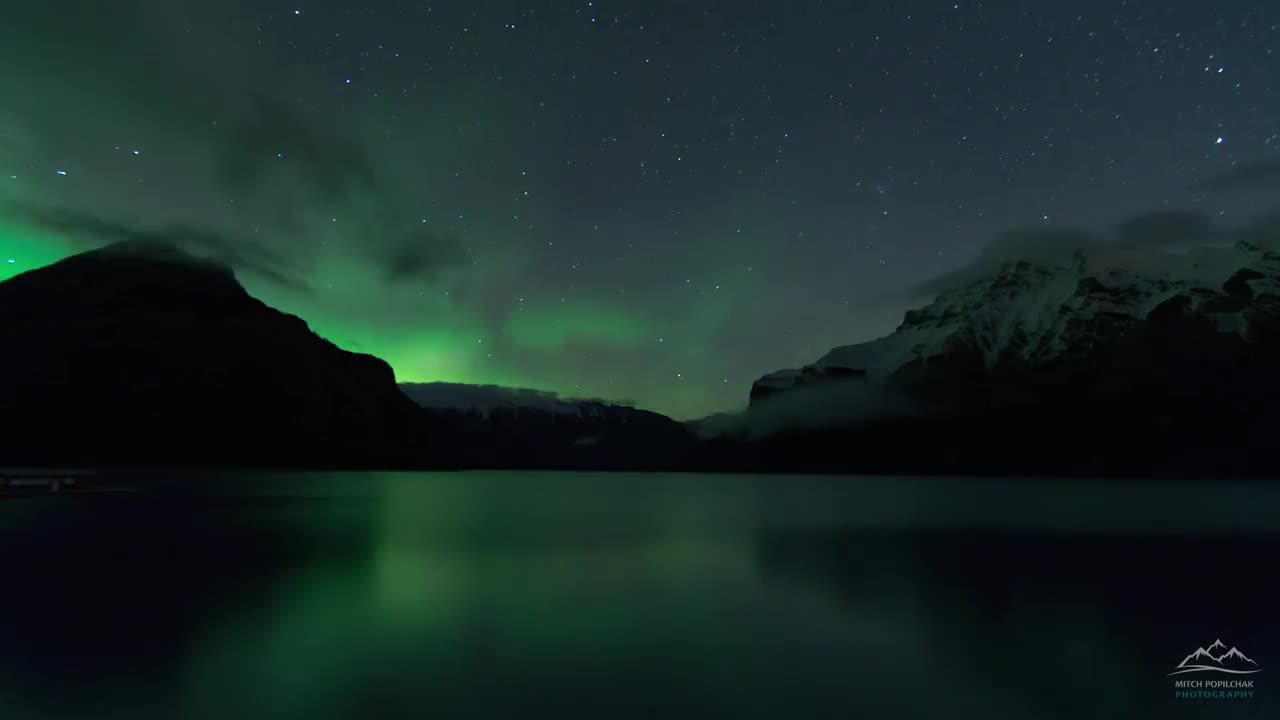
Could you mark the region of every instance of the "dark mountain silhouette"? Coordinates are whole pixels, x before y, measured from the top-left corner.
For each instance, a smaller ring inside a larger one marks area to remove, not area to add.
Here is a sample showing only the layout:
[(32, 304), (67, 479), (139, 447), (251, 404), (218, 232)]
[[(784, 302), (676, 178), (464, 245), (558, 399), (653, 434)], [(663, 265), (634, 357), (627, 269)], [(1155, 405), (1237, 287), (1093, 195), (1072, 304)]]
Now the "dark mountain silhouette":
[(619, 418), (645, 412), (636, 409), (629, 403), (588, 398), (565, 398), (555, 392), (525, 388), (494, 385), (480, 385), (444, 382), (400, 383), (401, 390), (423, 408), (458, 410), (474, 410), (486, 412), (496, 409), (526, 408), (544, 410), (552, 413), (583, 416), (600, 415), (613, 415)]
[[(1181, 255), (1172, 271), (1141, 271), (1009, 263), (997, 275), (940, 295), (932, 305), (909, 312), (896, 332), (878, 341), (836, 349), (810, 367), (770, 374), (754, 384), (747, 413), (683, 425), (655, 413), (596, 401), (568, 401), (537, 391), (422, 385), (397, 387), (391, 367), (374, 357), (344, 351), (311, 332), (306, 323), (251, 298), (225, 266), (158, 243), (129, 242), (91, 251), (0, 283), (0, 321), (6, 343), (0, 366), (0, 466), (299, 467), (634, 469), (1156, 475), (1275, 473), (1280, 457), (1270, 451), (1280, 422), (1280, 255), (1246, 243)], [(692, 430), (712, 439), (695, 442)]]
[(875, 341), (835, 349), (809, 367), (772, 373), (754, 383), (748, 412), (711, 442), (713, 464), (744, 469), (897, 472), (1137, 475), (1197, 475), (1270, 474), (1280, 470), (1280, 455), (1272, 451), (1280, 420), (1280, 255), (1242, 240), (1236, 244), (1146, 256), (1141, 267), (1090, 266), (1081, 255), (1068, 267), (1009, 262), (996, 273), (941, 294), (931, 305), (907, 313), (895, 333)]
[(121, 467), (496, 468), (630, 469), (674, 467), (693, 441), (682, 425), (658, 414), (596, 402), (568, 403), (538, 395), (543, 407), (503, 404), (485, 408), (421, 407), (397, 387), (391, 367), (375, 357), (345, 351), (313, 333), (302, 319), (272, 309), (247, 293), (225, 264), (192, 256), (166, 243), (133, 241), (87, 252), (0, 283), (0, 321), (5, 341), (0, 370), (0, 467), (34, 465)]
[(570, 407), (556, 393), (524, 388), (517, 388), (492, 385), (477, 385), (443, 382), (400, 383), (401, 390), (419, 405), (425, 408), (452, 410), (474, 410), (484, 412), (493, 408), (520, 407), (556, 410)]
[(435, 435), (455, 438), (453, 462), (462, 467), (613, 469), (676, 469), (688, 460), (696, 446), (694, 436), (682, 425), (657, 413), (595, 400), (566, 400), (548, 392), (525, 389), (443, 383), (408, 383), (400, 385), (407, 395), (427, 410)]
[(126, 242), (77, 255), (0, 283), (0, 324), (6, 336), (0, 359), (0, 464), (61, 464), (147, 466), (393, 466), (408, 463), (432, 442), (423, 436), (419, 409), (397, 389), (391, 367), (375, 357), (344, 351), (313, 333), (302, 319), (274, 310), (248, 294), (225, 265), (193, 257), (164, 243)]

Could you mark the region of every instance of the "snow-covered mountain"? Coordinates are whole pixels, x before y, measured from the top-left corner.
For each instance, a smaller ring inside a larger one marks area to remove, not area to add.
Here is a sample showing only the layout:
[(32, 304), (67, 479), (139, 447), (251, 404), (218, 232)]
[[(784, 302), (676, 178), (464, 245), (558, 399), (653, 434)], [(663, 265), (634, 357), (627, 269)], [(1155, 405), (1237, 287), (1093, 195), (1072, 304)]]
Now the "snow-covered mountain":
[(1008, 262), (908, 313), (895, 331), (877, 340), (836, 348), (806, 367), (770, 373), (753, 383), (748, 411), (719, 434), (731, 451), (751, 459), (745, 466), (839, 472), (1050, 473), (1140, 475), (1269, 475), (1280, 472), (1280, 454), (1271, 451), (1280, 427), (1280, 255), (1240, 232), (1230, 242), (1181, 250), (1089, 248), (1055, 262)]
[(602, 418), (623, 421), (641, 414), (648, 415), (654, 414), (633, 407), (628, 404), (601, 400), (564, 398), (553, 392), (525, 388), (441, 382), (424, 383), (399, 383), (401, 391), (419, 405), (427, 409), (472, 411), (484, 415), (505, 411), (541, 412), (550, 415), (586, 418)]
[(1220, 333), (1255, 340), (1260, 328), (1280, 315), (1280, 255), (1243, 240), (1232, 245), (1200, 247), (1177, 253), (1159, 252), (1119, 260), (1097, 252), (1090, 258), (1078, 252), (1070, 265), (1050, 266), (1023, 261), (1006, 263), (995, 275), (943, 293), (925, 307), (907, 312), (899, 327), (886, 337), (860, 344), (837, 347), (809, 366), (770, 373), (759, 379), (752, 388), (752, 402), (800, 387), (837, 379), (862, 378), (872, 381), (905, 376), (908, 368), (927, 373), (929, 363), (959, 356), (977, 360), (990, 372), (1002, 366), (1039, 367), (1082, 356), (1140, 326), (1160, 309), (1203, 319)]

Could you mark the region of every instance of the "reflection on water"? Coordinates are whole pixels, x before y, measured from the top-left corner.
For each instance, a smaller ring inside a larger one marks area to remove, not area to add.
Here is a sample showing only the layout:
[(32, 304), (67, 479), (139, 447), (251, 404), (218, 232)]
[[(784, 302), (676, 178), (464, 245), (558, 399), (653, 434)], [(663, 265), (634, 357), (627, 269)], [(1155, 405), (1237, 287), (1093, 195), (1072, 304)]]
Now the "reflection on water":
[[(612, 717), (1180, 717), (1274, 717), (1280, 683), (1270, 687), (1268, 665), (1280, 672), (1280, 636), (1275, 621), (1280, 490), (1263, 485), (1225, 485), (703, 476), (699, 475), (480, 474), (215, 476), (151, 481), (141, 497), (21, 500), (0, 503), (0, 716), (125, 718)], [(1260, 662), (1253, 700), (1175, 700), (1169, 671), (1187, 654), (1219, 637)]]

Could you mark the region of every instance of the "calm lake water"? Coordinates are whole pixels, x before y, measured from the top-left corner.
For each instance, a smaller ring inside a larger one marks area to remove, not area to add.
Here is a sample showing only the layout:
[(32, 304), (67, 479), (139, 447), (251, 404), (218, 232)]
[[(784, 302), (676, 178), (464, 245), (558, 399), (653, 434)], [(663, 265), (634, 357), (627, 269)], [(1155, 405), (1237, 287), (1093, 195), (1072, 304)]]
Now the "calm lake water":
[[(1280, 704), (1280, 484), (1126, 483), (1067, 481), (510, 473), (454, 474), (253, 474), (152, 479), (136, 497), (0, 499), (0, 718), (475, 718), (955, 717), (1012, 718), (1154, 717), (1276, 717)], [(1262, 672), (1239, 676), (1213, 673), (1167, 676), (1184, 657), (1219, 638), (1256, 661)], [(1175, 680), (1241, 680), (1252, 680), (1252, 699), (1175, 698)]]

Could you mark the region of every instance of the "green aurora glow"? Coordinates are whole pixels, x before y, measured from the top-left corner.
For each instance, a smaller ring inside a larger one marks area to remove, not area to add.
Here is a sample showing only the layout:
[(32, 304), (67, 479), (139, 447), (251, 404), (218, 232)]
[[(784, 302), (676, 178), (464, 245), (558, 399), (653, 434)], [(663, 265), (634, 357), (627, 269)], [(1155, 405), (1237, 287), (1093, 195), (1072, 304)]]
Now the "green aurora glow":
[[(656, 318), (680, 313), (679, 302), (665, 308), (658, 304), (646, 315), (619, 305), (584, 300), (517, 298), (496, 320), (466, 303), (464, 282), (450, 281), (427, 287), (388, 285), (374, 266), (357, 256), (337, 252), (318, 257), (306, 277), (310, 292), (284, 287), (243, 270), (236, 274), (249, 291), (272, 306), (305, 318), (315, 332), (348, 350), (376, 355), (391, 363), (400, 382), (454, 382), (548, 389), (569, 397), (592, 397), (639, 404), (680, 417), (694, 417), (725, 407), (727, 396), (742, 395), (744, 378), (739, 377), (729, 389), (727, 378), (717, 377), (711, 352), (700, 349), (699, 337), (711, 337), (730, 320), (735, 308), (751, 304), (724, 291), (685, 315), (679, 327)], [(59, 260), (86, 248), (80, 241), (10, 220), (0, 227), (0, 280)], [(661, 378), (640, 369), (659, 355), (672, 369)], [(743, 272), (739, 280), (745, 284), (752, 274)]]
[[(878, 198), (849, 179), (843, 165), (791, 161), (789, 129), (767, 132), (770, 142), (738, 142), (732, 117), (666, 102), (668, 79), (604, 73), (584, 87), (583, 57), (638, 58), (639, 47), (616, 47), (602, 34), (580, 46), (577, 33), (595, 31), (571, 12), (548, 12), (540, 35), (514, 36), (473, 28), (471, 6), (461, 3), (393, 22), (383, 14), (373, 24), (313, 8), (299, 14), (252, 3), (201, 3), (190, 0), (57, 0), (14, 5), (0, 32), (0, 278), (103, 244), (140, 235), (170, 237), (189, 250), (228, 258), (248, 291), (273, 306), (299, 316), (336, 345), (387, 359), (400, 379), (508, 385), (621, 401), (684, 419), (743, 407), (752, 382), (763, 373), (810, 361), (831, 347), (891, 330), (901, 312), (850, 304), (849, 263), (810, 244), (819, 236), (847, 252), (845, 214), (829, 228), (812, 221), (823, 205), (869, 209)], [(648, 97), (653, 116), (629, 108), (636, 97)]]

